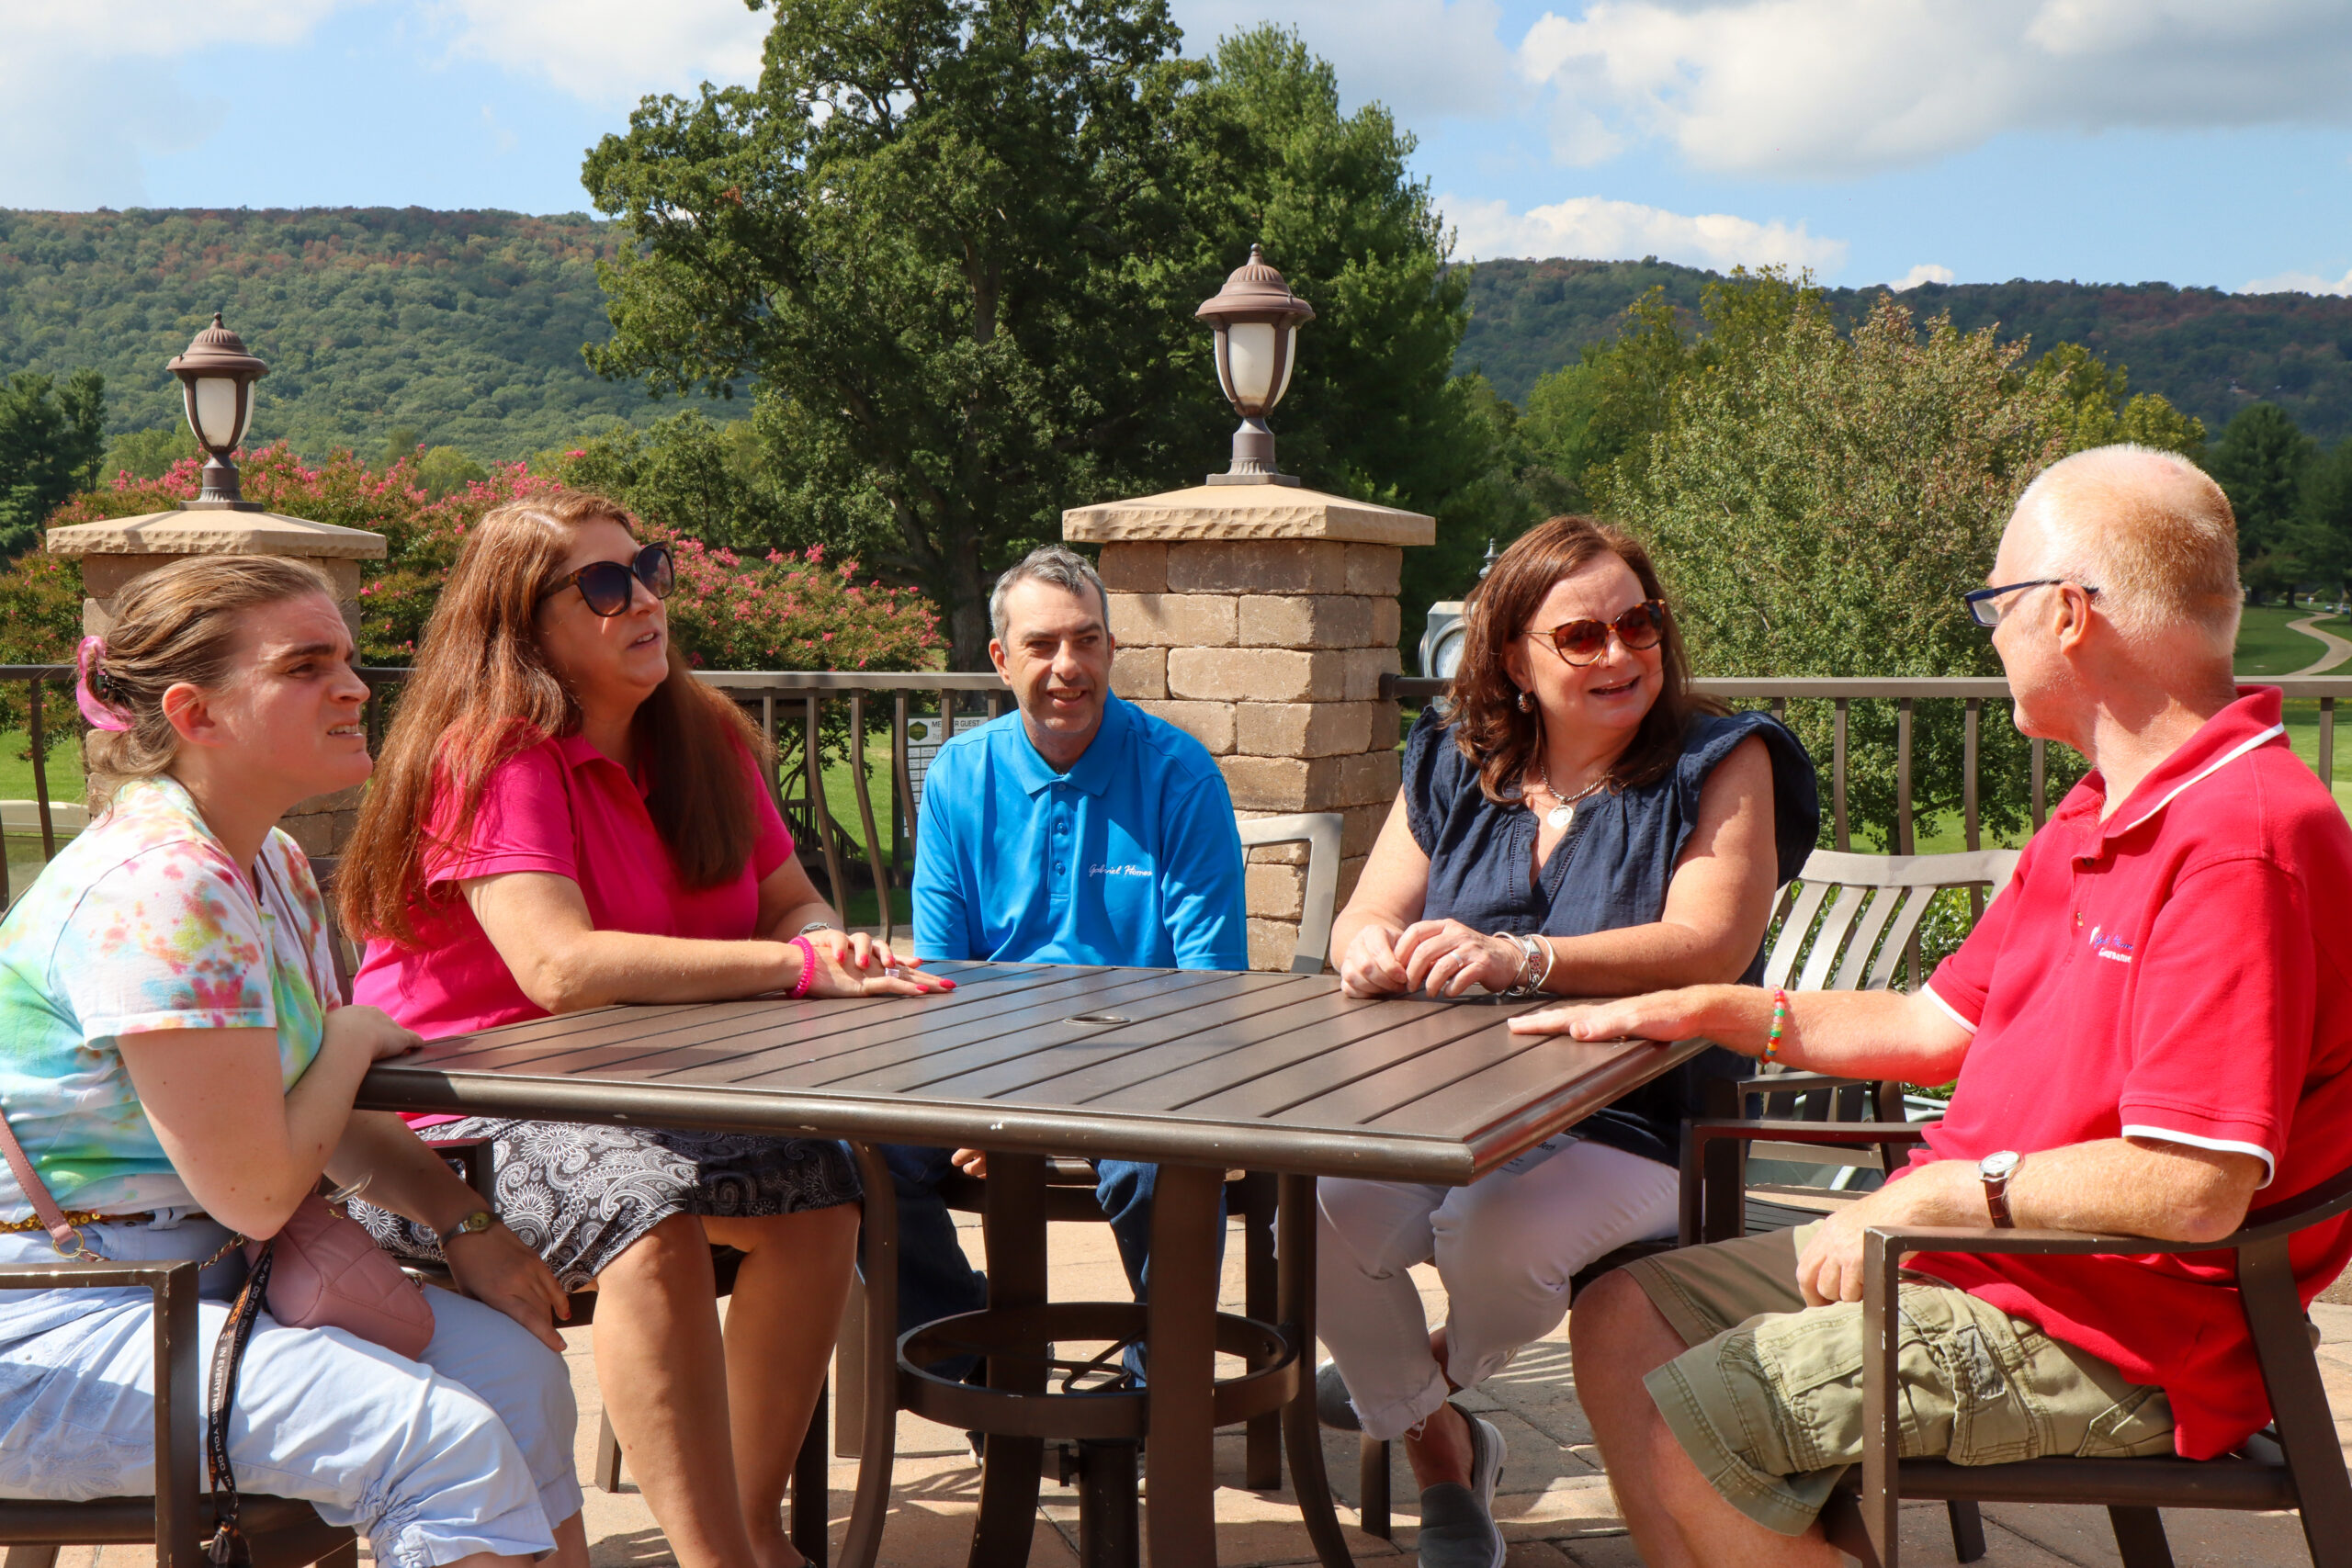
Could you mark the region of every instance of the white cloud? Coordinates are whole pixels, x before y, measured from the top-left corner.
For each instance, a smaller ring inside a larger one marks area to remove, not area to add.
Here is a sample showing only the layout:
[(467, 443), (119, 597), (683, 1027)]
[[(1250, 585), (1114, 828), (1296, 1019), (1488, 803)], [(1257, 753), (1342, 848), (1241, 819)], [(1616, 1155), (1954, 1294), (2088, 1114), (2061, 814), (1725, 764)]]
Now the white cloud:
[(134, 205), (145, 197), (141, 154), (198, 145), (213, 133), (238, 83), (222, 82), (210, 93), (191, 93), (176, 73), (177, 57), (230, 38), (266, 46), (299, 43), (334, 8), (339, 0), (226, 0), (202, 7), (158, 6), (141, 0), (10, 0), (6, 8), (6, 48), (0, 51), (0, 206), (31, 208)]
[(702, 82), (749, 84), (759, 75), (763, 40), (774, 20), (772, 13), (751, 11), (739, 0), (428, 0), (431, 18), (453, 32), (451, 53), (540, 74), (560, 90), (591, 105), (628, 108), (649, 92), (690, 92)]
[(1501, 15), (1496, 0), (1174, 0), (1171, 9), (1184, 34), (1189, 55), (1207, 56), (1222, 37), (1265, 23), (1296, 28), (1312, 51), (1331, 63), (1349, 107), (1377, 99), (1409, 125), (1425, 118), (1450, 116), (1487, 118), (1513, 112), (1530, 94), (1498, 34)]
[(2316, 274), (2306, 272), (2288, 272), (2247, 282), (2236, 291), (2243, 294), (2263, 294), (2287, 292), (2298, 292), (2317, 295), (2352, 296), (2352, 271), (2347, 271), (2344, 276), (2332, 280)]
[(1576, 197), (1516, 214), (1501, 200), (1480, 201), (1446, 197), (1437, 203), (1459, 231), (1459, 247), (1465, 258), (1499, 257), (1627, 259), (1648, 255), (1712, 269), (1774, 265), (1833, 273), (1844, 265), (1849, 248), (1845, 241), (1811, 235), (1804, 223), (1763, 222), (1724, 214), (1685, 215), (1637, 204), (1596, 197)]
[[(1527, 31), (1517, 54), (1522, 75), (1551, 89), (1570, 118), (1600, 125), (1608, 137), (1660, 139), (1702, 168), (1730, 173), (1813, 176), (1846, 175), (1910, 164), (1966, 150), (2007, 131), (2352, 123), (2352, 7), (2333, 0), (1601, 0), (1569, 17), (1548, 11)], [(1606, 144), (1586, 131), (1557, 150), (1574, 163), (1577, 148)]]
[(1951, 284), (1956, 276), (1951, 268), (1938, 264), (1923, 263), (1916, 265), (1899, 278), (1891, 281), (1885, 286), (1894, 292), (1903, 292), (1925, 283)]

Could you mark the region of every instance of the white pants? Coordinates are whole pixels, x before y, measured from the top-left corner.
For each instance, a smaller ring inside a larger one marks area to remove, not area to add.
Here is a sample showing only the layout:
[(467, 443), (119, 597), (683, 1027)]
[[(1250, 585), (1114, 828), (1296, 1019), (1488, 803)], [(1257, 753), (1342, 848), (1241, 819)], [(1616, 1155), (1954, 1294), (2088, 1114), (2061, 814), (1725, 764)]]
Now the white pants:
[[(1345, 1380), (1365, 1434), (1390, 1440), (1415, 1427), (1448, 1398), (1447, 1379), (1465, 1389), (1494, 1374), (1518, 1348), (1548, 1335), (1566, 1315), (1573, 1276), (1595, 1259), (1629, 1243), (1674, 1234), (1678, 1221), (1679, 1173), (1664, 1164), (1588, 1141), (1578, 1141), (1520, 1174), (1499, 1169), (1464, 1188), (1324, 1178), (1318, 1184), (1317, 1330)], [(1446, 1365), (1439, 1369), (1430, 1354), (1429, 1327), (1409, 1267), (1433, 1259), (1447, 1292)]]

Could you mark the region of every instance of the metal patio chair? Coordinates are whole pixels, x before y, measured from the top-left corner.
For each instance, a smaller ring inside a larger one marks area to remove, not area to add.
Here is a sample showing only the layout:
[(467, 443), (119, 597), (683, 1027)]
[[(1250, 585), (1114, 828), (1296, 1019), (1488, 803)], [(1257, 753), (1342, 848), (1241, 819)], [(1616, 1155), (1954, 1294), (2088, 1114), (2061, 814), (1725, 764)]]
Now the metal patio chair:
[[(2018, 851), (1990, 850), (1931, 855), (1880, 856), (1816, 850), (1777, 904), (1763, 983), (1795, 989), (1888, 989), (1903, 968), (1911, 944), (1939, 892), (1984, 885), (1996, 896), (2015, 868)], [(1782, 1141), (1709, 1140), (1703, 1152), (1686, 1139), (1679, 1231), (1674, 1240), (1636, 1243), (1604, 1255), (1574, 1277), (1570, 1297), (1613, 1269), (1679, 1246), (1808, 1223), (1850, 1197), (1834, 1184), (1854, 1170), (1889, 1171), (1917, 1133), (1831, 1145)], [(1710, 1086), (1707, 1126), (1745, 1126), (1747, 1113), (1792, 1121), (1801, 1125), (1903, 1122), (1901, 1085), (1769, 1067), (1749, 1080), (1721, 1080)], [(1367, 1437), (1359, 1440), (1360, 1528), (1385, 1540), (1392, 1537), (1391, 1454), (1387, 1442)], [(1781, 1167), (1838, 1171), (1829, 1186), (1779, 1181), (1758, 1188), (1766, 1201), (1752, 1203), (1746, 1166), (1750, 1156)], [(1961, 1562), (1973, 1562), (1985, 1552), (1975, 1505), (1956, 1501), (1951, 1510), (1955, 1550)], [(1824, 1158), (1824, 1146), (1839, 1148), (1841, 1158)]]
[[(152, 1497), (105, 1498), (81, 1502), (0, 1499), (0, 1546), (6, 1546), (5, 1568), (52, 1568), (62, 1545), (154, 1544), (159, 1568), (211, 1568), (204, 1545), (216, 1525), (212, 1498), (203, 1484), (202, 1418), (205, 1410), (198, 1311), (198, 1261), (79, 1263), (0, 1265), (0, 1289), (144, 1288), (153, 1292), (156, 1491)], [(298, 1568), (315, 1562), (333, 1568), (356, 1568), (357, 1542), (352, 1530), (326, 1525), (307, 1502), (241, 1493), (240, 1525), (252, 1548), (254, 1568)]]
[[(2314, 1353), (2318, 1336), (2301, 1302), (2290, 1266), (2290, 1246), (2299, 1232), (2352, 1211), (2352, 1169), (2293, 1197), (2252, 1211), (2234, 1235), (2210, 1244), (2045, 1230), (1871, 1227), (1865, 1235), (1865, 1454), (1822, 1517), (1831, 1540), (1871, 1568), (1898, 1568), (1897, 1516), (1903, 1497), (2105, 1506), (2125, 1568), (2169, 1568), (2173, 1561), (2158, 1511), (2163, 1507), (2297, 1512), (2313, 1567), (2352, 1562), (2352, 1487)], [(2054, 1458), (1988, 1467), (1896, 1458), (1897, 1338), (1890, 1321), (1904, 1256), (1922, 1251), (2017, 1255), (2200, 1253), (2234, 1252), (2239, 1291), (2274, 1421), (2232, 1453), (2209, 1460)]]

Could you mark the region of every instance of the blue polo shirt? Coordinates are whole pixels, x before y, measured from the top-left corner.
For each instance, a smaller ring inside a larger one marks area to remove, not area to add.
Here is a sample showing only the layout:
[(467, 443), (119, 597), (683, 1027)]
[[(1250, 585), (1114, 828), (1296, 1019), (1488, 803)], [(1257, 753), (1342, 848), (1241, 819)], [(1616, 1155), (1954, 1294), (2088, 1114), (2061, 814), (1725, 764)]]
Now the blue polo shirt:
[(1017, 710), (951, 739), (934, 756), (922, 788), (912, 896), (916, 953), (926, 958), (1236, 970), (1248, 967), (1242, 853), (1227, 787), (1205, 748), (1176, 728), (1110, 695), (1095, 739), (1067, 773), (1057, 773), (1032, 745)]

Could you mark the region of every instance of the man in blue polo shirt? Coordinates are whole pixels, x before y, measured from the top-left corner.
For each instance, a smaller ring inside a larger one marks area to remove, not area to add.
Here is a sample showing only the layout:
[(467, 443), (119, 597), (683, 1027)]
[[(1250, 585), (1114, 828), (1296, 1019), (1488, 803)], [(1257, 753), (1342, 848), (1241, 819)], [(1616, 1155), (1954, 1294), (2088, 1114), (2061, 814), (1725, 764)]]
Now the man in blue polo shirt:
[[(1228, 791), (1213, 759), (1193, 738), (1110, 694), (1113, 638), (1103, 585), (1088, 561), (1061, 547), (1043, 547), (999, 578), (991, 598), (992, 660), (1015, 694), (1018, 710), (950, 739), (930, 763), (921, 798), (913, 891), (915, 950), (925, 958), (1235, 970), (1248, 967), (1242, 853)], [(900, 1328), (985, 1305), (985, 1280), (967, 1263), (937, 1188), (953, 1168), (985, 1171), (979, 1152), (897, 1145), (888, 1150), (900, 1210)], [(1145, 1299), (1155, 1165), (1100, 1160), (1097, 1193), (1137, 1300)]]

